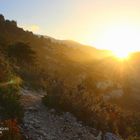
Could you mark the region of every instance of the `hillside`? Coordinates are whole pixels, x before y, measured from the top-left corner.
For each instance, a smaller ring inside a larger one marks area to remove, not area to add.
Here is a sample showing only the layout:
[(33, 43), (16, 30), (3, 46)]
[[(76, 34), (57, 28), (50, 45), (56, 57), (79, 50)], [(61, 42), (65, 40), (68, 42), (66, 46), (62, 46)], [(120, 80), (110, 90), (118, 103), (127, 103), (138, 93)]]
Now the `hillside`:
[[(9, 113), (5, 112), (9, 119), (18, 117), (21, 119), (21, 105), (19, 102), (20, 96), (19, 96), (21, 88), (25, 88), (38, 91), (43, 90), (47, 94), (43, 96), (42, 101), (47, 107), (54, 108), (59, 112), (70, 112), (85, 124), (102, 131), (103, 133), (110, 132), (116, 134), (124, 139), (133, 138), (140, 135), (139, 104), (140, 99), (139, 90), (140, 92), (139, 83), (140, 83), (139, 76), (139, 64), (140, 56), (139, 52), (132, 54), (129, 61), (119, 61), (113, 56), (112, 56), (110, 51), (104, 50), (99, 50), (93, 47), (88, 46), (69, 40), (59, 40), (49, 37), (38, 35), (36, 35), (29, 31), (24, 31), (24, 29), (18, 27), (15, 21), (6, 20), (3, 15), (0, 15), (0, 53), (1, 75), (0, 80), (2, 84), (0, 88), (2, 95), (1, 97), (2, 105), (5, 109), (9, 110), (7, 104), (11, 104), (12, 108)], [(9, 97), (5, 99), (5, 92), (12, 93), (12, 103), (10, 94), (6, 94)], [(19, 107), (13, 116), (12, 112), (15, 107)], [(8, 100), (6, 104), (4, 102)], [(15, 95), (15, 90), (17, 94)]]

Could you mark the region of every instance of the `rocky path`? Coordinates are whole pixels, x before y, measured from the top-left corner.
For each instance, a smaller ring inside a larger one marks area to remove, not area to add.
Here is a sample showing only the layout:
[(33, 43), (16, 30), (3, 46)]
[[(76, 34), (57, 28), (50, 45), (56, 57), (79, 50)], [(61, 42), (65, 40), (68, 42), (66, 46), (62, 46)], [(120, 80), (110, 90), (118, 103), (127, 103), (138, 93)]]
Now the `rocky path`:
[(44, 106), (41, 101), (42, 96), (43, 98), (44, 93), (38, 93), (30, 91), (24, 90), (22, 92), (22, 97), (21, 101), (25, 109), (25, 114), (22, 127), (22, 130), (27, 140), (97, 140), (97, 139), (100, 140), (101, 139), (100, 134), (96, 139), (95, 137), (96, 130), (92, 128), (85, 126), (82, 125), (81, 122), (77, 121), (75, 117), (71, 114), (67, 112), (59, 114), (53, 109), (49, 109)]

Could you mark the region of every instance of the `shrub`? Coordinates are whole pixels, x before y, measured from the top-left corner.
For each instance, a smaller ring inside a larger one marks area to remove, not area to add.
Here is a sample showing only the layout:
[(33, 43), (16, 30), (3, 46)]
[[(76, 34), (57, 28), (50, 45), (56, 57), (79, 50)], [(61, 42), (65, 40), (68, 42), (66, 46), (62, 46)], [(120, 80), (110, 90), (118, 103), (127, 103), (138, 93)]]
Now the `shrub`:
[(139, 136), (140, 134), (139, 128), (140, 124), (139, 117), (140, 115), (134, 116), (133, 113), (128, 112), (123, 110), (115, 104), (104, 101), (104, 100), (101, 94), (101, 96), (96, 96), (94, 92), (93, 94), (89, 92), (88, 92), (84, 86), (83, 85), (82, 90), (78, 90), (80, 89), (74, 87), (70, 89), (68, 89), (63, 83), (59, 84), (57, 82), (53, 84), (50, 84), (47, 94), (48, 93), (43, 99), (43, 101), (47, 106), (62, 110), (71, 112), (75, 115), (80, 119), (89, 125), (90, 125), (96, 128), (105, 132), (109, 131), (110, 132), (114, 133), (121, 136), (122, 138), (126, 139), (134, 134)]
[(7, 88), (9, 89), (1, 89), (0, 87), (0, 104), (1, 108), (0, 112), (4, 118), (18, 118), (20, 120), (22, 118), (23, 114), (23, 110), (19, 100), (20, 97), (18, 93), (11, 87)]

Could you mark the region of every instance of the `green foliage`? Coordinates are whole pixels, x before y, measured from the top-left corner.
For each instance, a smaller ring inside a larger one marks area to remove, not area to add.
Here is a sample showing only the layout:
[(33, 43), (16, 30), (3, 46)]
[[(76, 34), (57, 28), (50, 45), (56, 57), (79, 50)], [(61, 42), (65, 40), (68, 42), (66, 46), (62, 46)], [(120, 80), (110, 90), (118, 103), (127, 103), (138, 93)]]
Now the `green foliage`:
[(1, 108), (0, 113), (2, 114), (3, 118), (8, 118), (6, 119), (13, 118), (18, 118), (16, 119), (21, 120), (22, 116), (23, 116), (23, 112), (22, 107), (20, 104), (20, 100), (19, 102), (20, 97), (18, 93), (18, 90), (20, 89), (14, 88), (16, 87), (9, 85), (11, 86), (8, 86), (4, 88), (0, 88), (0, 104)]
[(1, 109), (0, 110), (0, 114), (5, 118), (21, 118), (22, 110), (22, 108), (20, 104), (19, 99), (20, 98), (18, 94), (19, 89), (21, 82), (20, 78), (14, 76), (14, 71), (13, 73), (12, 69), (9, 64), (8, 61), (0, 51), (0, 105)]

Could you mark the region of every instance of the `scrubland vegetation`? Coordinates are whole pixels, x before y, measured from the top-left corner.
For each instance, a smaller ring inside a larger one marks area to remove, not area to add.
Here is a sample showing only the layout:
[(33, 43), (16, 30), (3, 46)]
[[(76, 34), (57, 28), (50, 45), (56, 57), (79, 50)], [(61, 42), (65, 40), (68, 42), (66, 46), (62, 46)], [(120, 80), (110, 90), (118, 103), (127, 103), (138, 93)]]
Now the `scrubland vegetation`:
[[(0, 17), (0, 111), (1, 121), (7, 126), (14, 122), (15, 127), (10, 127), (10, 131), (2, 136), (7, 139), (12, 136), (14, 140), (21, 140), (21, 136), (18, 127), (19, 122), (22, 121), (23, 111), (20, 101), (20, 95), (19, 93), (20, 89), (25, 87), (34, 90), (45, 90), (47, 95), (43, 98), (43, 102), (47, 107), (52, 107), (58, 110), (71, 112), (77, 116), (81, 120), (85, 123), (105, 132), (112, 132), (118, 135), (124, 139), (132, 140), (136, 140), (140, 139), (140, 114), (139, 101), (140, 97), (139, 93), (139, 77), (138, 77), (140, 54), (133, 54), (130, 62), (120, 62), (109, 56), (109, 52), (105, 50), (102, 51), (70, 41), (59, 41), (51, 38), (35, 35), (31, 32), (29, 32), (17, 27), (17, 23), (14, 21), (5, 20), (1, 14)], [(106, 100), (104, 98), (105, 95), (113, 90), (118, 89), (118, 84), (124, 93), (118, 100), (118, 98)], [(103, 81), (111, 81), (112, 85), (104, 89), (99, 89), (96, 84)], [(133, 71), (129, 69), (128, 63), (133, 67)], [(134, 91), (136, 88), (138, 92)], [(123, 76), (122, 73), (122, 68), (123, 70)]]

